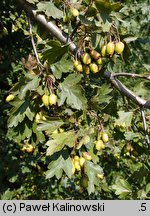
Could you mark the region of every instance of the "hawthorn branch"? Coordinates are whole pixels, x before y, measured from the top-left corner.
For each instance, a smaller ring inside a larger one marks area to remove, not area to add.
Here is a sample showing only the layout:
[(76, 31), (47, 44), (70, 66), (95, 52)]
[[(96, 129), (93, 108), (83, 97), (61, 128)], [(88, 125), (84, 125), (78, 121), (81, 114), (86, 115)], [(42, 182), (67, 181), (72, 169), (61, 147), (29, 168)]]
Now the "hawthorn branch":
[(28, 4), (23, 0), (16, 0), (22, 5), (24, 10), (32, 16), (34, 17), (34, 19), (38, 21), (41, 25), (47, 29), (47, 31), (53, 34), (58, 40), (64, 44), (68, 45), (71, 52), (75, 55), (77, 51), (77, 48), (75, 44), (73, 43), (68, 35), (60, 30), (55, 24), (50, 21), (47, 21), (44, 15), (38, 14), (34, 8)]
[(116, 77), (123, 76), (134, 78), (138, 78), (145, 79), (149, 81), (150, 81), (150, 75), (146, 75), (136, 74), (123, 72), (121, 73), (116, 73), (112, 76)]
[[(81, 54), (80, 50), (79, 52), (77, 46), (72, 42), (69, 36), (61, 31), (56, 25), (51, 22), (46, 20), (45, 16), (37, 13), (33, 8), (23, 1), (25, 0), (18, 0), (23, 6), (24, 9), (29, 13), (40, 23), (51, 33), (60, 41), (65, 44), (68, 44), (70, 50), (75, 56), (77, 52), (78, 54), (78, 58), (80, 58)], [(150, 101), (147, 101), (137, 96), (130, 90), (117, 79), (114, 77), (119, 76), (120, 76), (141, 77), (140, 75), (130, 74), (125, 73), (111, 74), (110, 72), (106, 71), (104, 74), (105, 77), (108, 78), (115, 88), (117, 88), (120, 92), (120, 93), (124, 95), (131, 100), (141, 107), (149, 108), (150, 110)], [(146, 76), (142, 78), (144, 78), (149, 80), (150, 78), (150, 76)]]
[(37, 62), (39, 67), (42, 68), (43, 66), (39, 59), (36, 47), (34, 40), (32, 29), (31, 19), (30, 18), (30, 14), (27, 13), (28, 24), (29, 26), (29, 31), (31, 39), (32, 46), (34, 51)]
[[(114, 74), (108, 71), (105, 71), (103, 76), (108, 79), (115, 88), (124, 96), (131, 100), (135, 103), (140, 107), (143, 124), (145, 133), (145, 137), (150, 148), (150, 141), (147, 132), (147, 128), (145, 115), (144, 110), (146, 108), (150, 109), (150, 101), (147, 101), (140, 97), (136, 95), (121, 82), (115, 77), (121, 76), (125, 76), (135, 78), (142, 78), (148, 80), (150, 80), (150, 76), (148, 75), (142, 75), (127, 73), (116, 73)], [(46, 20), (45, 16), (37, 13), (35, 9), (28, 4), (22, 0), (16, 0), (20, 3), (21, 3), (25, 11), (34, 17), (34, 19), (38, 21), (43, 27), (61, 42), (64, 44), (69, 46), (69, 48), (73, 55), (80, 59), (83, 52), (76, 46), (68, 35), (60, 30), (55, 24), (51, 22)], [(33, 47), (34, 49), (34, 42), (33, 38), (31, 38)], [(36, 51), (36, 48), (33, 50)]]
[(122, 83), (122, 82), (115, 78), (115, 74), (111, 73), (108, 71), (107, 70), (104, 74), (105, 77), (108, 78), (115, 88), (119, 90), (120, 93), (128, 98), (138, 105), (138, 106), (150, 109), (150, 101), (147, 101), (140, 97), (136, 95)]
[[(21, 3), (25, 11), (26, 11), (33, 16), (35, 20), (36, 20), (43, 26), (55, 37), (61, 42), (67, 45), (68, 43), (69, 48), (72, 53), (72, 54), (77, 55), (78, 58), (81, 58), (82, 52), (78, 48), (73, 42), (68, 35), (60, 30), (55, 24), (50, 21), (47, 21), (44, 15), (38, 14), (35, 9), (26, 3), (25, 2), (24, 0), (16, 0), (20, 3)], [(121, 76), (123, 73), (113, 74), (108, 71), (107, 70), (104, 74), (104, 77), (108, 79), (110, 79), (109, 80), (115, 88), (119, 90), (119, 92), (134, 102), (141, 107), (142, 107), (150, 109), (150, 101), (147, 101), (143, 99), (136, 95), (117, 79), (116, 80), (116, 76)], [(124, 75), (129, 76), (125, 72)], [(133, 75), (137, 77), (139, 75)], [(149, 80), (149, 75), (148, 78)], [(130, 75), (131, 77), (131, 74)]]

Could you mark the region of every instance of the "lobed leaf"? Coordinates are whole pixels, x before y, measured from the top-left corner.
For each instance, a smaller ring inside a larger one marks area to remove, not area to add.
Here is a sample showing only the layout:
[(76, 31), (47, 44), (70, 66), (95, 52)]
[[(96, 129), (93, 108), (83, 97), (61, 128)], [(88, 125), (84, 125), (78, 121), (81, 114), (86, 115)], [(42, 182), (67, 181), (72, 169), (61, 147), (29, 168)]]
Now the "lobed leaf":
[(63, 16), (63, 12), (56, 7), (52, 2), (46, 2), (42, 1), (44, 2), (39, 2), (37, 5), (38, 11), (46, 12), (44, 13), (49, 17), (53, 17), (55, 19), (61, 19)]
[(69, 147), (73, 147), (75, 143), (76, 140), (75, 133), (74, 131), (67, 131), (69, 132), (65, 132), (57, 134), (53, 134), (51, 135), (52, 139), (53, 140), (49, 140), (46, 144), (48, 147), (47, 151), (47, 155), (51, 156), (52, 155), (56, 152), (57, 152), (63, 149), (65, 145)]
[(86, 106), (87, 100), (86, 100), (82, 86), (78, 84), (80, 82), (82, 75), (70, 74), (64, 81), (61, 85), (61, 89), (62, 87), (59, 97), (60, 97), (59, 106), (63, 105), (66, 100), (66, 103), (73, 108), (79, 110), (84, 109)]

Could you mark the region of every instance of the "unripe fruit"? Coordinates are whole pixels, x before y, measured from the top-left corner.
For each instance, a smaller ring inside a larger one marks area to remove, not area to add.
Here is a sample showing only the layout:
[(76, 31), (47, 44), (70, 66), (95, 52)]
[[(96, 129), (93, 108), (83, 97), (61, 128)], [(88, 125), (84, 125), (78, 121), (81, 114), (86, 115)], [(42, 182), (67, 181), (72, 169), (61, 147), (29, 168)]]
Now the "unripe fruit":
[(51, 94), (49, 97), (49, 104), (52, 105), (56, 105), (57, 100), (57, 96), (55, 94)]
[(58, 129), (56, 129), (51, 133), (54, 134), (58, 134)]
[(102, 64), (102, 58), (101, 57), (97, 59), (96, 62), (99, 66), (100, 65)]
[(77, 70), (75, 71), (82, 72), (83, 72), (83, 67), (80, 61), (76, 60), (75, 62), (74, 60), (74, 68)]
[(34, 147), (30, 144), (28, 144), (26, 148), (25, 146), (25, 151), (28, 153), (32, 153), (34, 151)]
[(74, 67), (75, 67), (80, 64), (81, 64), (81, 62), (77, 60), (75, 60), (74, 63)]
[(72, 8), (71, 13), (73, 17), (75, 17), (79, 16), (79, 12), (76, 8)]
[(35, 117), (35, 121), (38, 125), (39, 121), (40, 119), (41, 121), (41, 117), (39, 113), (37, 113)]
[(6, 27), (4, 27), (2, 31), (2, 35), (4, 36), (8, 35), (8, 31)]
[(124, 43), (120, 42), (116, 43), (115, 47), (115, 51), (117, 54), (121, 54), (123, 52), (124, 48)]
[(79, 159), (79, 163), (82, 168), (85, 162), (85, 158), (83, 158), (82, 155)]
[(103, 45), (102, 49), (101, 50), (101, 54), (103, 57), (106, 56), (106, 45)]
[(100, 57), (100, 53), (94, 50), (92, 50), (91, 49), (90, 54), (92, 57), (93, 58), (96, 60)]
[(119, 154), (115, 153), (114, 156), (116, 159), (120, 159), (120, 158)]
[(115, 48), (115, 46), (113, 42), (109, 42), (106, 46), (106, 53), (111, 56), (113, 55)]
[(45, 93), (42, 97), (42, 101), (45, 106), (48, 107), (49, 105), (49, 96), (46, 94)]
[(15, 97), (13, 94), (9, 94), (6, 98), (6, 102), (8, 102), (12, 101)]
[(98, 178), (102, 180), (104, 177), (104, 175), (103, 174), (99, 174), (98, 172), (97, 177)]
[(89, 187), (88, 186), (88, 177), (87, 176), (83, 176), (80, 181), (80, 185), (85, 188)]
[(46, 120), (46, 117), (44, 116), (42, 116), (42, 120)]
[(79, 159), (79, 156), (75, 155), (77, 156), (74, 156), (74, 161), (79, 161), (80, 157)]
[(83, 72), (83, 68), (82, 64), (79, 64), (76, 68), (77, 71), (79, 72)]
[(82, 56), (82, 62), (87, 65), (91, 63), (91, 58), (89, 53), (84, 53)]
[(88, 66), (90, 67), (90, 71), (93, 73), (97, 73), (99, 71), (98, 66), (96, 63), (92, 63)]
[(59, 127), (59, 132), (62, 133), (64, 132), (64, 129), (60, 128)]
[(109, 141), (108, 134), (105, 132), (103, 132), (102, 135), (102, 141), (104, 142), (108, 142)]
[(105, 145), (102, 140), (98, 140), (96, 141), (95, 142), (95, 147), (97, 151), (98, 149), (98, 151), (105, 148)]
[(126, 152), (126, 154), (125, 155), (129, 157), (130, 156), (130, 152)]
[(74, 163), (75, 168), (78, 172), (79, 170), (80, 172), (81, 168), (79, 161), (75, 160)]
[(92, 160), (92, 159), (91, 155), (87, 152), (83, 152), (82, 157), (83, 155), (83, 159), (84, 158), (87, 160)]
[(66, 23), (70, 20), (69, 19), (66, 14), (65, 16), (64, 14), (63, 18), (63, 22)]

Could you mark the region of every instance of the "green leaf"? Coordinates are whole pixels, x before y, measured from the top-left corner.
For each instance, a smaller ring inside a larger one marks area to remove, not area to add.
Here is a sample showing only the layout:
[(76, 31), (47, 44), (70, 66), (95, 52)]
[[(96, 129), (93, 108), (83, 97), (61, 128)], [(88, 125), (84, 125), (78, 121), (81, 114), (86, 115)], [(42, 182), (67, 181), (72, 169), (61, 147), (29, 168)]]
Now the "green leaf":
[(137, 194), (138, 194), (138, 197), (136, 198), (141, 199), (146, 199), (147, 195), (146, 197), (146, 193), (144, 189), (140, 189), (142, 190), (139, 190)]
[(95, 0), (95, 4), (100, 13), (101, 17), (105, 23), (108, 19), (110, 22), (110, 14), (112, 11), (116, 11), (120, 10), (122, 6), (121, 6), (120, 2), (112, 3), (108, 0)]
[(87, 189), (89, 194), (93, 193), (95, 190), (95, 186), (93, 185), (98, 185), (97, 173), (98, 174), (103, 174), (103, 169), (98, 165), (97, 165), (90, 161), (86, 161), (85, 164), (85, 170), (84, 168), (85, 173), (88, 177), (89, 180), (88, 184), (88, 188)]
[(52, 118), (45, 121), (41, 121), (41, 123), (37, 126), (37, 130), (42, 131), (48, 131), (46, 132), (51, 133), (62, 126), (64, 123), (63, 121), (59, 119), (54, 119)]
[(122, 8), (122, 4), (121, 6), (120, 2), (112, 3), (108, 0), (95, 0), (96, 7), (101, 11), (105, 11), (106, 13), (110, 13), (112, 11), (117, 11), (121, 9)]
[(52, 155), (56, 152), (57, 152), (63, 149), (65, 145), (71, 147), (73, 147), (75, 143), (76, 140), (75, 133), (71, 131), (67, 131), (69, 132), (65, 132), (57, 134), (53, 134), (50, 136), (54, 139), (53, 140), (49, 140), (46, 144), (48, 147), (47, 151), (47, 155), (51, 156)]
[(10, 118), (9, 116), (8, 123), (8, 127), (14, 127), (12, 126), (16, 127), (18, 124), (18, 123), (23, 121), (25, 117), (25, 113), (29, 105), (29, 101), (27, 100), (23, 101), (17, 101), (17, 103), (18, 107), (16, 107), (12, 108)]
[(89, 7), (86, 13), (86, 16), (89, 17), (95, 16), (97, 13), (96, 8), (93, 6), (89, 6)]
[(150, 64), (143, 64), (144, 68), (148, 71), (150, 71)]
[(148, 98), (149, 98), (150, 95), (149, 91), (150, 93), (150, 88), (148, 87), (146, 87), (146, 83), (148, 83), (148, 81), (141, 81), (143, 82), (139, 82), (135, 85), (133, 90), (137, 96), (138, 94), (139, 97)]
[(137, 40), (137, 37), (130, 36), (123, 39), (126, 43), (134, 42), (133, 41)]
[(72, 161), (70, 157), (68, 157), (65, 161), (64, 159), (64, 164), (63, 169), (66, 174), (70, 179), (72, 175), (72, 167), (73, 169)]
[(100, 42), (101, 38), (101, 36), (99, 34), (95, 33), (94, 32), (91, 36), (91, 40), (93, 49), (99, 47)]
[(146, 186), (146, 193), (147, 195), (150, 191), (150, 184), (149, 182)]
[(99, 105), (103, 103), (109, 103), (112, 97), (109, 95), (111, 93), (112, 89), (111, 90), (110, 85), (106, 84), (104, 84), (100, 87), (98, 86), (92, 86), (94, 87), (98, 87), (96, 95), (95, 95), (92, 97), (90, 102), (93, 104), (95, 104), (95, 103)]
[(114, 185), (112, 185), (112, 189), (114, 190), (116, 195), (119, 195), (119, 198), (124, 199), (128, 197), (132, 192), (132, 189), (129, 183), (124, 179), (120, 177), (119, 176), (116, 180)]
[(49, 17), (53, 17), (55, 19), (59, 19), (63, 18), (63, 12), (56, 7), (52, 2), (46, 2), (42, 1), (44, 2), (39, 2), (37, 5), (38, 11), (46, 12), (44, 13)]
[(58, 104), (59, 106), (63, 105), (66, 100), (66, 103), (73, 108), (79, 110), (84, 109), (86, 107), (86, 103), (87, 101), (84, 94), (83, 89), (78, 83), (80, 82), (82, 76), (78, 74), (70, 74), (64, 81), (61, 85), (61, 91), (59, 96), (60, 100)]
[(33, 112), (32, 108), (30, 104), (30, 100), (29, 99), (25, 100), (22, 101), (22, 100), (17, 99), (13, 101), (12, 105), (15, 106), (11, 109), (10, 114), (10, 116), (8, 120), (8, 127), (13, 127), (13, 126), (15, 127), (24, 120), (25, 116), (27, 116), (30, 121), (32, 121), (35, 115), (34, 110)]
[(33, 122), (29, 121), (26, 117), (25, 120), (17, 125), (15, 128), (9, 128), (8, 133), (7, 131), (7, 136), (8, 136), (10, 140), (14, 140), (14, 141), (19, 143), (23, 140), (27, 138), (28, 140), (32, 135), (32, 123)]
[(58, 62), (52, 65), (51, 64), (51, 69), (53, 73), (56, 78), (56, 79), (60, 79), (62, 75), (62, 73), (67, 73), (71, 71), (73, 71), (73, 64), (71, 60), (67, 60), (66, 57), (66, 56), (64, 57)]
[(63, 155), (58, 156), (60, 157), (56, 159), (51, 162), (50, 163), (48, 166), (48, 171), (46, 172), (46, 176), (47, 180), (49, 178), (53, 178), (51, 177), (56, 176), (58, 180), (59, 179), (60, 179), (63, 173), (63, 170), (70, 179), (72, 175), (72, 162), (70, 157), (69, 156), (68, 150), (61, 154)]
[(10, 188), (9, 188), (2, 194), (1, 199), (2, 200), (11, 200), (13, 198), (14, 192), (15, 191), (10, 191)]
[(27, 91), (34, 91), (38, 88), (41, 78), (40, 80), (39, 76), (36, 76), (35, 78), (31, 80), (26, 78), (25, 79), (25, 85), (22, 85), (20, 89), (20, 93), (19, 98), (21, 99), (25, 98)]
[(38, 130), (37, 129), (37, 124), (34, 122), (32, 125), (33, 133), (37, 134), (36, 135), (36, 143), (44, 143), (45, 141), (45, 136), (43, 132)]
[(28, 120), (26, 120), (26, 121), (18, 125), (18, 132), (20, 132), (21, 136), (21, 140), (24, 140), (26, 138), (30, 138), (32, 135), (32, 125), (30, 121)]
[(57, 46), (50, 48), (49, 48), (42, 53), (42, 56), (43, 60), (48, 60), (49, 64), (52, 64), (58, 61), (60, 61), (60, 60), (63, 56), (68, 50), (68, 45), (63, 45), (65, 46)]
[(116, 119), (115, 124), (116, 125), (122, 125), (122, 124), (127, 127), (130, 126), (131, 126), (132, 116), (133, 118), (133, 112), (130, 112), (118, 111), (118, 119)]
[(64, 160), (62, 156), (61, 156), (56, 160), (51, 162), (48, 167), (48, 171), (46, 173), (46, 179), (51, 178), (52, 178), (55, 174), (58, 179), (61, 178), (63, 172), (62, 167), (63, 169), (63, 164)]
[(139, 137), (139, 134), (134, 132), (128, 131), (124, 133), (124, 135), (127, 141), (128, 140), (133, 140), (135, 138)]

